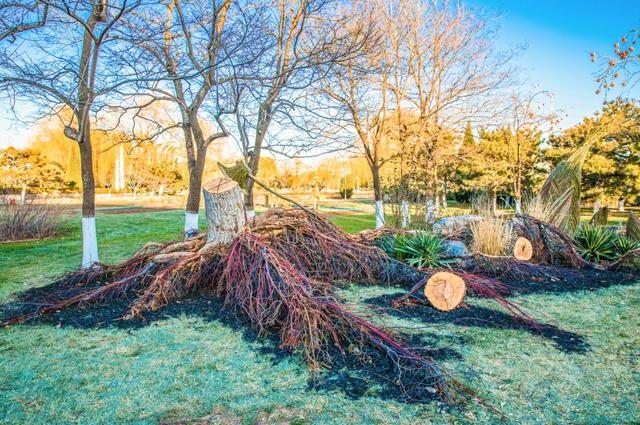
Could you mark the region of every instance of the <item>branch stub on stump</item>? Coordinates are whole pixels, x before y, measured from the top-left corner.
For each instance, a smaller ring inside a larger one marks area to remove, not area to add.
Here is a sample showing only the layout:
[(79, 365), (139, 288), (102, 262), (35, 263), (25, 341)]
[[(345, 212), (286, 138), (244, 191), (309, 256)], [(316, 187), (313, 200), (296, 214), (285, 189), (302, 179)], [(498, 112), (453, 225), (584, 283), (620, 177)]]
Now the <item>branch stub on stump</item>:
[(531, 242), (527, 238), (523, 237), (519, 237), (515, 243), (513, 254), (515, 258), (521, 261), (530, 261), (533, 256), (533, 248)]
[(441, 311), (451, 311), (460, 305), (465, 297), (466, 289), (466, 284), (462, 278), (450, 272), (437, 272), (429, 278), (425, 286), (424, 292), (427, 299), (434, 308)]

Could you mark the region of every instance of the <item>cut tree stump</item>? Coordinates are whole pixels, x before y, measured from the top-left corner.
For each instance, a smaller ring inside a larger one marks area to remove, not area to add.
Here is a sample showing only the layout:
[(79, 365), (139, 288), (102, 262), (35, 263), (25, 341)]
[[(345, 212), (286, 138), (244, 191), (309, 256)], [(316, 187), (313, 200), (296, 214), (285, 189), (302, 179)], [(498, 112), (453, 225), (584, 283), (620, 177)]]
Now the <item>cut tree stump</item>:
[(530, 261), (533, 256), (533, 248), (531, 242), (527, 238), (523, 237), (519, 237), (515, 243), (513, 254), (515, 258), (521, 261)]
[(208, 230), (207, 239), (207, 247), (215, 246), (229, 245), (237, 234), (242, 230), (245, 224), (245, 218), (242, 194), (238, 183), (228, 178), (216, 178), (206, 183), (203, 187), (207, 226)]
[(635, 241), (640, 241), (640, 220), (634, 213), (630, 211), (629, 214), (627, 223), (626, 228), (626, 236), (631, 239)]
[(431, 306), (440, 311), (450, 311), (458, 307), (462, 302), (465, 296), (466, 290), (466, 284), (462, 278), (450, 272), (437, 272), (428, 279), (424, 291), (425, 295)]

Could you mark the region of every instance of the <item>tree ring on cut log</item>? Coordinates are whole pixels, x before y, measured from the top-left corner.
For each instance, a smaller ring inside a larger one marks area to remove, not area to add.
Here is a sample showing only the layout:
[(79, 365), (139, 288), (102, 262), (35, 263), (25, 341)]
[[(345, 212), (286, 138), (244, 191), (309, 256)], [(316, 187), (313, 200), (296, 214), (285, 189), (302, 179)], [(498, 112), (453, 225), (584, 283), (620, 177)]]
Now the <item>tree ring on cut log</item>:
[(458, 307), (465, 297), (466, 289), (466, 284), (462, 278), (450, 272), (437, 272), (429, 278), (425, 286), (424, 294), (431, 306), (440, 311), (450, 311)]
[(529, 261), (533, 256), (533, 248), (531, 243), (528, 239), (523, 237), (519, 237), (515, 243), (513, 254), (515, 258), (521, 261)]

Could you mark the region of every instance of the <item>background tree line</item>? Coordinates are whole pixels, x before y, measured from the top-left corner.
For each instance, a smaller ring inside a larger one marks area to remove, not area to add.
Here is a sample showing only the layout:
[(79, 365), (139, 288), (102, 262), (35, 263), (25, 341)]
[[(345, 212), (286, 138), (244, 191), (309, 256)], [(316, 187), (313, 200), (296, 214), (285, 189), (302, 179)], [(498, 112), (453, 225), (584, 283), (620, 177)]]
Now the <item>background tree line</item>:
[[(253, 172), (278, 187), (333, 186), (356, 184), (373, 189), (378, 226), (384, 225), (384, 193), (400, 187), (398, 202), (419, 201), (434, 216), (452, 192), (461, 197), (478, 188), (513, 195), (518, 209), (524, 193), (537, 185), (544, 170), (567, 154), (592, 126), (610, 125), (609, 136), (594, 148), (603, 154), (592, 159), (592, 195), (624, 196), (635, 203), (634, 185), (625, 181), (637, 171), (637, 141), (631, 122), (638, 117), (635, 106), (619, 103), (563, 135), (550, 135), (557, 118), (545, 102), (545, 93), (522, 92), (512, 61), (519, 52), (498, 50), (495, 44), (497, 29), (492, 18), (457, 1), (307, 0), (26, 0), (16, 1), (0, 0), (0, 93), (11, 107), (24, 100), (35, 109), (35, 117), (46, 117), (54, 124), (30, 146), (59, 170), (64, 185), (82, 188), (85, 266), (98, 260), (95, 232), (95, 193), (97, 187), (116, 183), (116, 160), (126, 151), (128, 164), (140, 172), (130, 173), (124, 185), (134, 192), (156, 186), (161, 193), (174, 183), (186, 187), (185, 234), (197, 229), (202, 181), (222, 157), (216, 146), (225, 143), (238, 146), (231, 158), (242, 158)], [(278, 157), (301, 158), (345, 150), (364, 159), (370, 175), (362, 175), (362, 162), (339, 170), (319, 164), (316, 170), (277, 169), (266, 158), (265, 151)], [(248, 180), (244, 203), (249, 217), (253, 214), (253, 180)], [(615, 176), (615, 185), (608, 194), (606, 186)], [(600, 157), (622, 165), (615, 168)]]

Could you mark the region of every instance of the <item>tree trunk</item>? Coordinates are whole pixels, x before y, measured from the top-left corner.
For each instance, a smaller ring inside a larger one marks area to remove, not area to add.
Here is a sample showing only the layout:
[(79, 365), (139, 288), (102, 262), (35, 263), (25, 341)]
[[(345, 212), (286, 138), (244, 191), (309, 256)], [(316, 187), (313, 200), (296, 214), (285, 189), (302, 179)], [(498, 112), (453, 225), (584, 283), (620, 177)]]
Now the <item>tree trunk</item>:
[(245, 218), (242, 194), (238, 184), (233, 180), (226, 178), (217, 178), (206, 183), (203, 188), (206, 218), (208, 231), (207, 244), (215, 246), (227, 245), (231, 243), (237, 233), (241, 231), (245, 224)]
[(248, 219), (252, 219), (255, 215), (253, 197), (253, 189), (254, 183), (252, 179), (248, 179), (246, 184), (246, 188), (244, 198), (244, 204)]
[(436, 198), (432, 196), (427, 196), (427, 198), (425, 204), (425, 223), (430, 223), (435, 220), (438, 214), (437, 210), (437, 205), (435, 201)]
[(376, 164), (369, 163), (371, 169), (374, 191), (374, 203), (376, 222), (376, 228), (382, 228), (385, 224), (384, 209), (383, 196), (380, 179), (379, 166)]
[(85, 134), (85, 137), (79, 142), (81, 162), (82, 186), (82, 220), (83, 252), (82, 267), (87, 268), (99, 262), (95, 217), (95, 186), (93, 170), (92, 149), (88, 127)]
[(402, 199), (401, 204), (401, 227), (404, 228), (408, 227), (410, 223), (411, 219), (410, 212), (410, 205), (408, 201)]
[(189, 189), (186, 207), (184, 233), (185, 237), (189, 237), (198, 232), (198, 219), (199, 213), (200, 191), (202, 184), (202, 180), (206, 156), (206, 152), (199, 148), (195, 162), (192, 166), (189, 167)]

